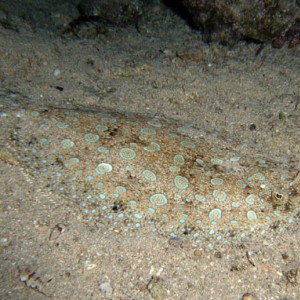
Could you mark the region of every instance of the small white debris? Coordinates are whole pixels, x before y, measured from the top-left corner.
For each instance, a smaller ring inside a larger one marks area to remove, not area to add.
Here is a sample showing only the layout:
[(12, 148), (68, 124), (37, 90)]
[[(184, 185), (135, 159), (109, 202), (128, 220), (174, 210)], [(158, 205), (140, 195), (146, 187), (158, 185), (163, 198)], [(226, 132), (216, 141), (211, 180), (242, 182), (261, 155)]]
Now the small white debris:
[(113, 292), (112, 288), (109, 282), (103, 282), (105, 283), (101, 283), (99, 286), (99, 288), (103, 294), (107, 297), (111, 297)]
[(61, 73), (60, 69), (59, 68), (55, 68), (54, 73), (53, 71), (53, 76), (56, 77), (58, 77)]

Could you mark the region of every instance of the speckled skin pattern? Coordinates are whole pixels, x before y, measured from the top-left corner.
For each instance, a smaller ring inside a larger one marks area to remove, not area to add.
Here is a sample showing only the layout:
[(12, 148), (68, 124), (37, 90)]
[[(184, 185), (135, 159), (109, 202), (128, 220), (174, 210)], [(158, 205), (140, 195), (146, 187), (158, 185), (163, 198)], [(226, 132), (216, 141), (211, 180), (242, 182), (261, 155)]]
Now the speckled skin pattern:
[(76, 204), (87, 220), (104, 222), (125, 230), (146, 227), (172, 237), (189, 236), (197, 243), (207, 242), (211, 245), (250, 237), (255, 240), (257, 236), (270, 235), (285, 231), (285, 227), (296, 224), (299, 208), (299, 198), (300, 190), (298, 170), (287, 165), (254, 155), (246, 155), (245, 151), (238, 152), (213, 135), (201, 134), (195, 138), (185, 135), (186, 128), (164, 118), (101, 112), (82, 111), (37, 107), (22, 102), (3, 100), (0, 109), (1, 134), (3, 138), (2, 153), (8, 151), (31, 178), (38, 181), (42, 190), (57, 194), (67, 204)]

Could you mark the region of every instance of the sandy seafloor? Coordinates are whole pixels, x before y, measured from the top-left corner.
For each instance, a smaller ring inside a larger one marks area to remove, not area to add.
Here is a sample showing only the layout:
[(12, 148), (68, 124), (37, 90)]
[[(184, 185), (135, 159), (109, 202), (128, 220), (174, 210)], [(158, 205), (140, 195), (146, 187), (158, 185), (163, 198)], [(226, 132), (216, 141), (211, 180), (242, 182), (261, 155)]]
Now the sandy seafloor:
[[(201, 40), (201, 34), (187, 26), (178, 16), (170, 15), (158, 31), (155, 27), (146, 34), (138, 33), (134, 26), (123, 29), (111, 28), (107, 34), (92, 40), (81, 40), (69, 34), (62, 38), (45, 31), (33, 31), (26, 25), (18, 32), (0, 27), (0, 68), (1, 92), (6, 95), (13, 93), (19, 98), (27, 98), (41, 105), (99, 109), (103, 107), (123, 112), (148, 113), (174, 119), (211, 132), (218, 132), (219, 138), (231, 139), (248, 145), (250, 151), (287, 163), (291, 161), (300, 167), (300, 47), (276, 49), (267, 44), (257, 56), (259, 45), (252, 43), (241, 43), (230, 49), (216, 44), (205, 45)], [(0, 299), (218, 299), (254, 299), (300, 299), (300, 224), (295, 224), (280, 237), (270, 239), (263, 237), (255, 243), (243, 243), (238, 247), (226, 247), (216, 250), (195, 249), (188, 239), (174, 241), (142, 229), (136, 232), (122, 232), (103, 224), (94, 225), (85, 222), (77, 211), (65, 206), (56, 195), (48, 195), (39, 192), (38, 181), (29, 183), (19, 166), (8, 164), (2, 159), (0, 163), (0, 196), (1, 200), (0, 221), (1, 226), (0, 253), (1, 266)], [(60, 69), (60, 76), (54, 76), (54, 69)]]

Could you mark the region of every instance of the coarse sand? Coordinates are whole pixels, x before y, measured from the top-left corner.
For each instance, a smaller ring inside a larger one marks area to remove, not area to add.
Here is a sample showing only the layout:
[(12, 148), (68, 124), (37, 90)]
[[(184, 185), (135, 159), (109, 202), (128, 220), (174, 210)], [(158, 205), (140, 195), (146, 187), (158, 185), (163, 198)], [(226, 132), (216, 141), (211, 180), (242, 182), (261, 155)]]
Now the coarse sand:
[[(210, 132), (218, 132), (219, 136), (248, 145), (252, 152), (286, 163), (293, 161), (300, 167), (300, 47), (274, 49), (268, 44), (257, 54), (260, 45), (242, 42), (231, 48), (213, 44), (207, 45), (201, 41), (201, 33), (190, 28), (178, 16), (172, 15), (178, 25), (172, 30), (153, 32), (151, 37), (142, 35), (133, 27), (112, 29), (105, 35), (100, 35), (94, 39), (78, 39), (71, 35), (61, 37), (45, 31), (35, 32), (25, 27), (17, 32), (0, 26), (0, 86), (2, 95), (29, 99), (40, 105), (86, 109), (97, 109), (106, 108), (121, 112), (148, 113), (173, 119)], [(285, 235), (272, 239), (265, 238), (259, 243), (243, 243), (238, 247), (226, 247), (215, 250), (195, 248), (188, 239), (172, 240), (143, 229), (133, 232), (121, 232), (100, 223), (94, 224), (85, 222), (77, 210), (65, 206), (58, 196), (41, 192), (38, 183), (27, 177), (23, 169), (0, 153), (0, 197), (1, 201), (0, 222), (1, 226), (0, 253), (1, 276), (0, 299), (188, 299), (300, 299), (300, 232), (298, 224), (289, 229)]]

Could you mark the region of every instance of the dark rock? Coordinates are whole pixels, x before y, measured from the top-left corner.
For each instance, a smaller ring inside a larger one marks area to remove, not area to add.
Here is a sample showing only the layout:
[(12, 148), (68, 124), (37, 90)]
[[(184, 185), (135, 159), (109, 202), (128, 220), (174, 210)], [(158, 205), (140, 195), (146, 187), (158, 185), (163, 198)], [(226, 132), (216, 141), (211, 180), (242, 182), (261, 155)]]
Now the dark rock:
[(287, 1), (272, 1), (268, 0), (260, 1), (241, 0), (237, 1), (227, 0), (221, 1), (213, 0), (183, 0), (183, 2), (191, 14), (195, 25), (203, 30), (204, 40), (208, 42), (215, 41), (230, 45), (242, 39), (251, 40), (262, 42), (269, 41), (276, 37), (281, 35), (289, 29), (294, 24), (297, 17), (300, 13), (300, 9), (295, 0)]
[(76, 7), (76, 0), (64, 1), (65, 0), (49, 1), (34, 1), (26, 0), (22, 1), (14, 0), (8, 1), (0, 1), (0, 24), (5, 28), (17, 31), (23, 30), (25, 28), (29, 28), (34, 31), (47, 29), (46, 30), (57, 32), (64, 30), (68, 25), (79, 17), (79, 13)]
[(142, 13), (142, 9), (143, 5), (142, 1), (138, 0), (83, 0), (79, 3), (78, 8), (82, 16), (88, 18), (94, 18), (98, 19), (104, 23), (111, 25), (123, 26), (133, 24), (135, 24), (138, 18)]

